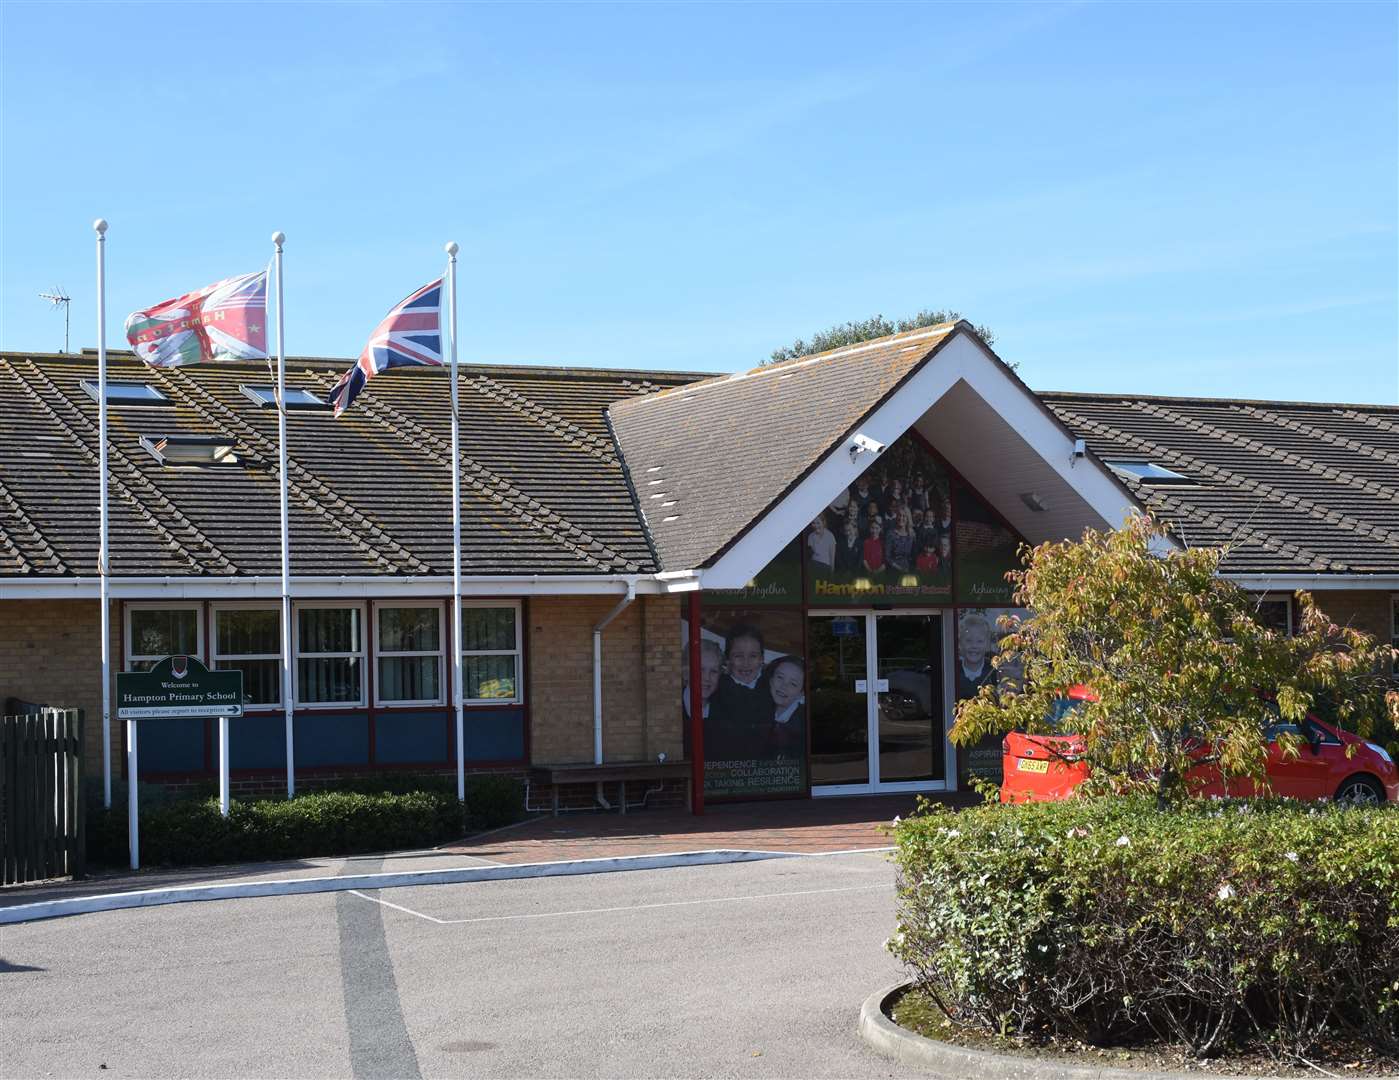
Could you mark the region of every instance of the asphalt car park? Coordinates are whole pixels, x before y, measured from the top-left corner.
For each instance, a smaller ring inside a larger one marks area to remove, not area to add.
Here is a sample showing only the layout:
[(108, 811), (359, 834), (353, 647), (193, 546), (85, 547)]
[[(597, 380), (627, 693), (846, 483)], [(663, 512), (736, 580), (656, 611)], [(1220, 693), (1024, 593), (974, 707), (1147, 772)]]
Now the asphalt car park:
[[(908, 1070), (871, 1052), (854, 1033), (859, 1004), (868, 993), (899, 978), (899, 969), (882, 947), (894, 924), (894, 870), (883, 852), (865, 852), (597, 875), (233, 900), (101, 913), (6, 927), (0, 940), (0, 1070), (6, 1076), (601, 1076), (895, 1076)], [(364, 873), (373, 865), (355, 859), (345, 872)]]

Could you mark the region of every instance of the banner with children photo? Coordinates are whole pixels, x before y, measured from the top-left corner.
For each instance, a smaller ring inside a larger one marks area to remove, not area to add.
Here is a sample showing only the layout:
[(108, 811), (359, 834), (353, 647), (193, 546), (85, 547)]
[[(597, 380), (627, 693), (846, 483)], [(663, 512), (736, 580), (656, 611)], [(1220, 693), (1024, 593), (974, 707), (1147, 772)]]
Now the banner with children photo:
[(951, 600), (953, 544), (952, 504), (949, 472), (915, 433), (908, 432), (882, 453), (861, 476), (816, 517), (802, 535), (807, 569), (807, 600), (813, 606), (892, 604), (925, 605), (947, 603)]
[[(1001, 656), (999, 666), (992, 661), (1001, 654), (1000, 643), (1019, 621), (1030, 617), (1025, 608), (960, 608), (957, 613), (955, 675), (955, 698), (958, 702), (975, 697), (983, 686), (1016, 689), (1023, 678), (1023, 669), (1013, 656)], [(984, 738), (973, 746), (959, 747), (959, 786), (964, 786), (972, 776), (998, 783), (1002, 781), (1001, 735)]]
[[(706, 798), (803, 795), (807, 792), (806, 765), (807, 738), (802, 616), (800, 612), (739, 608), (708, 608), (701, 618), (701, 678)], [(686, 662), (682, 702), (686, 755), (690, 755), (690, 711), (689, 666)], [(689, 620), (681, 620), (682, 639), (688, 656)]]

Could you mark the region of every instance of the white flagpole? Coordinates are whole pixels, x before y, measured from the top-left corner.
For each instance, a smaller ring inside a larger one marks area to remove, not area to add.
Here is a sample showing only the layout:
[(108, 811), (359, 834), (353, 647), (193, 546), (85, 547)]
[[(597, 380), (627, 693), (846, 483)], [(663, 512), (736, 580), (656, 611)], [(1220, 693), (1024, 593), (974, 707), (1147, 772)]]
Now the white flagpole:
[(453, 651), (453, 696), (455, 711), (457, 790), (459, 801), (464, 799), (464, 697), (461, 635), (462, 625), (461, 538), (457, 342), (456, 266), (459, 247), (455, 240), (444, 247), (449, 256), (448, 277), (448, 308), (451, 396), (452, 454), (453, 589), (451, 646)]
[[(110, 809), (112, 798), (111, 741), (111, 666), (108, 529), (108, 498), (107, 477), (108, 471), (106, 379), (107, 365), (105, 323), (105, 236), (109, 224), (99, 217), (93, 224), (96, 235), (97, 285), (99, 442), (99, 553), (98, 562), (100, 609), (100, 628), (102, 743), (104, 809)], [(134, 795), (136, 778), (133, 774), (129, 779), (129, 786)]]
[(282, 624), (281, 688), (284, 711), (287, 779), (287, 795), (289, 799), (295, 795), (293, 698), (291, 661), (293, 624), (290, 592), (287, 455), (287, 433), (285, 399), (285, 365), (283, 299), (283, 246), (286, 236), (280, 230), (272, 235), (275, 251), (277, 323), (276, 337), (277, 359), (277, 401), (279, 417), (280, 539), (281, 561), (281, 620)]

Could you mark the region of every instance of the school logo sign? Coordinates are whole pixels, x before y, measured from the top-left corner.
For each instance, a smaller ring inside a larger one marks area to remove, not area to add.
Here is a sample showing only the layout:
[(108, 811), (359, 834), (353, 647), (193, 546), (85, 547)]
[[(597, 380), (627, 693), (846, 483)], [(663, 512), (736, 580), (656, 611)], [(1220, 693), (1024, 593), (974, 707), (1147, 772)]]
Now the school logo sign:
[(122, 672), (117, 675), (117, 718), (122, 719), (238, 717), (243, 716), (243, 673), (239, 671), (211, 671), (195, 657), (170, 656), (156, 663), (150, 670), (142, 672)]

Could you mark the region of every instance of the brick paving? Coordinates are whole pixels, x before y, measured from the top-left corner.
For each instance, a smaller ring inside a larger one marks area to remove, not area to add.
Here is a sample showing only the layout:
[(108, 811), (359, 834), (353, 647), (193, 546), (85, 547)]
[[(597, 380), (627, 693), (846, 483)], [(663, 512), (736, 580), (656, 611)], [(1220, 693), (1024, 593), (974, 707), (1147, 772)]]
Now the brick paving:
[[(506, 864), (657, 854), (714, 849), (764, 850), (811, 854), (889, 846), (890, 840), (882, 830), (895, 817), (911, 813), (917, 803), (914, 794), (711, 805), (699, 817), (679, 808), (635, 811), (625, 814), (590, 811), (538, 818), (493, 834), (442, 847), (440, 851)], [(958, 795), (945, 798), (955, 805), (969, 805), (976, 796)]]

